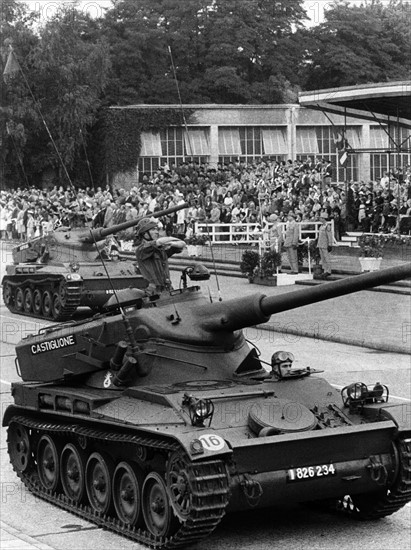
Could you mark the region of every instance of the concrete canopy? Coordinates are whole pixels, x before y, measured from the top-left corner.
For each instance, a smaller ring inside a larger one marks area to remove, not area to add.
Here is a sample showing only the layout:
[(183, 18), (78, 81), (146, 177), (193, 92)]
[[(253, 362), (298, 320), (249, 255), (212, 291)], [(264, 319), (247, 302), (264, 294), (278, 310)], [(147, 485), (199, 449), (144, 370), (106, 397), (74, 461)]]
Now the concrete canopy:
[(369, 120), (378, 123), (385, 124), (389, 123), (411, 128), (411, 81), (366, 84), (362, 85), (301, 92), (298, 97), (300, 105), (311, 109), (315, 109), (331, 113)]

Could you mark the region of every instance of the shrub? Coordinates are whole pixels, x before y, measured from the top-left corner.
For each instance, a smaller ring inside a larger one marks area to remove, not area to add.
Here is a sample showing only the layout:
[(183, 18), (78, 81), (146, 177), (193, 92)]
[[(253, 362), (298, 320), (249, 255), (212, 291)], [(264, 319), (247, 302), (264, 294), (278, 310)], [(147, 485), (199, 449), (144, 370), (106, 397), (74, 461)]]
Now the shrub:
[(262, 257), (260, 263), (259, 275), (263, 278), (267, 278), (276, 274), (277, 268), (281, 266), (281, 253), (274, 251), (267, 251)]
[(242, 256), (242, 259), (240, 265), (240, 269), (242, 273), (247, 275), (248, 277), (252, 277), (255, 273), (255, 269), (259, 267), (260, 256), (258, 252), (250, 250), (245, 250)]
[(257, 276), (264, 278), (272, 276), (276, 273), (277, 267), (281, 266), (281, 253), (274, 251), (268, 251), (261, 257), (259, 253), (255, 251), (247, 250), (242, 254), (242, 260), (240, 264), (240, 270), (250, 278)]

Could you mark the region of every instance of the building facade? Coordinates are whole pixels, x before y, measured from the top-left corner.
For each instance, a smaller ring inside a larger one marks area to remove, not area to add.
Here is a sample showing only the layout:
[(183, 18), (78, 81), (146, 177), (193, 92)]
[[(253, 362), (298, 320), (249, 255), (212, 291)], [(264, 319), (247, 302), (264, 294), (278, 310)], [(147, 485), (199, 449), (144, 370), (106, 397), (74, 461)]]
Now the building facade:
[[(396, 172), (399, 168), (403, 169), (411, 163), (411, 153), (401, 152), (392, 145), (401, 143), (403, 149), (410, 149), (411, 129), (395, 126), (389, 127), (372, 122), (323, 112), (292, 104), (282, 105), (186, 105), (182, 109), (195, 110), (195, 124), (190, 124), (186, 127), (170, 127), (158, 133), (144, 132), (141, 136), (141, 149), (137, 169), (139, 176), (144, 173), (151, 174), (163, 165), (173, 166), (189, 160), (207, 163), (211, 166), (236, 160), (251, 162), (261, 158), (283, 161), (298, 159), (303, 160), (309, 157), (331, 161), (333, 168), (333, 181), (340, 183), (347, 181), (378, 181), (388, 169)], [(341, 152), (338, 148), (339, 136), (343, 134), (348, 144), (348, 157), (344, 166), (340, 163)], [(137, 109), (182, 108), (177, 105), (138, 105), (122, 107), (111, 107), (115, 109)]]

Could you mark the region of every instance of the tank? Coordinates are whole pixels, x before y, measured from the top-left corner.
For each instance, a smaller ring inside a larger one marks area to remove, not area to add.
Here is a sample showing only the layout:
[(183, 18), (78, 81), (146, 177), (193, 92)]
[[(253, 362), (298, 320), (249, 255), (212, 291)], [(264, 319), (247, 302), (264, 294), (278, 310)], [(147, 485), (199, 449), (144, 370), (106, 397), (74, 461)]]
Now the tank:
[(148, 298), (139, 291), (125, 303), (112, 301), (107, 312), (90, 319), (44, 328), (36, 335), (25, 338), (16, 346), (16, 366), (22, 381), (11, 385), (14, 402), (5, 411), (2, 424), (8, 427), (8, 451), (14, 471), (32, 493), (57, 506), (153, 549), (189, 546), (212, 533), (227, 512), (316, 501), (328, 506), (344, 505), (359, 519), (377, 519), (394, 513), (411, 500), (411, 424), (406, 404), (391, 400), (387, 386), (379, 382), (371, 387), (352, 379), (340, 393), (314, 368), (267, 370), (255, 349), (248, 344), (241, 329), (267, 321), (271, 315), (411, 276), (411, 264), (275, 296), (255, 295), (233, 300), (213, 302), (187, 280), (187, 274), (197, 280), (206, 278), (206, 272), (194, 265), (184, 270), (181, 288)]
[[(121, 254), (121, 247), (115, 235), (136, 225), (141, 217), (106, 229), (101, 228), (90, 230), (61, 227), (43, 237), (37, 237), (14, 248), (12, 252), (13, 264), (6, 266), (6, 273), (2, 281), (4, 303), (9, 310), (14, 313), (59, 321), (69, 320), (79, 306), (87, 306), (94, 311), (99, 311), (115, 290), (130, 288), (145, 289), (148, 283), (139, 272), (136, 262)], [(187, 203), (154, 213), (151, 217), (160, 217), (187, 207)], [(107, 272), (111, 280), (111, 285), (107, 279)], [(103, 266), (100, 254), (105, 261)]]

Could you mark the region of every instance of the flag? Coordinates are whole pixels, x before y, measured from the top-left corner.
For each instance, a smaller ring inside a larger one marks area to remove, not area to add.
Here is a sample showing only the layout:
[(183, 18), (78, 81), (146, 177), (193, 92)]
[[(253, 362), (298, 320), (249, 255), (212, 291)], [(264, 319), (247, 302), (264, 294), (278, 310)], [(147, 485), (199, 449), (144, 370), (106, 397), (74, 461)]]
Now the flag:
[(19, 64), (12, 48), (11, 47), (8, 57), (5, 68), (3, 74), (3, 78), (6, 83), (14, 77), (19, 72), (20, 68)]
[(342, 149), (343, 147), (343, 141), (344, 139), (342, 134), (338, 132), (335, 134), (334, 135), (333, 140), (335, 145), (338, 149)]
[(345, 166), (347, 164), (348, 158), (348, 153), (345, 151), (344, 150), (340, 156), (339, 154), (339, 163), (341, 166)]
[(339, 151), (343, 151), (350, 147), (349, 143), (348, 142), (343, 133), (337, 132), (339, 133), (335, 134), (333, 139), (335, 146)]

